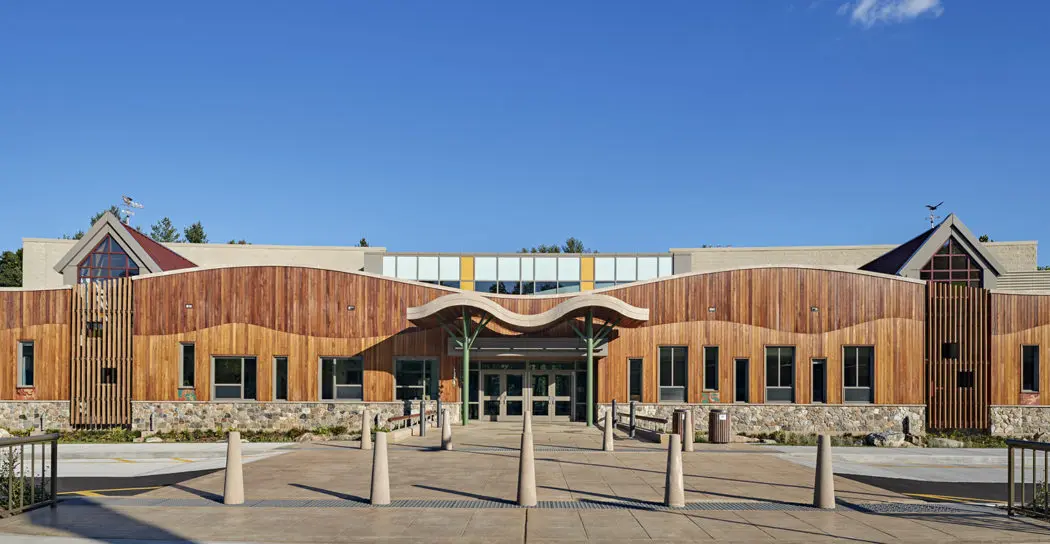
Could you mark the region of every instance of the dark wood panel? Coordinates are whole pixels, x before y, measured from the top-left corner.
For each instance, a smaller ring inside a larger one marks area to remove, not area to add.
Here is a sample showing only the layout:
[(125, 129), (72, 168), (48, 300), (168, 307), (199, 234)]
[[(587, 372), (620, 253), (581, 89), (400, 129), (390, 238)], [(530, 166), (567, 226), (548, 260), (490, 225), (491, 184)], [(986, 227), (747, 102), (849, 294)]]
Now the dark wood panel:
[[(992, 405), (1016, 405), (1034, 401), (1043, 405), (1050, 405), (1050, 370), (1047, 366), (1047, 359), (1050, 355), (1050, 295), (1021, 295), (996, 293), (991, 296), (993, 310), (991, 326), (992, 342)], [(1027, 399), (1022, 399), (1021, 386), (1021, 348), (1025, 345), (1040, 345), (1039, 393), (1035, 395), (1025, 395)]]

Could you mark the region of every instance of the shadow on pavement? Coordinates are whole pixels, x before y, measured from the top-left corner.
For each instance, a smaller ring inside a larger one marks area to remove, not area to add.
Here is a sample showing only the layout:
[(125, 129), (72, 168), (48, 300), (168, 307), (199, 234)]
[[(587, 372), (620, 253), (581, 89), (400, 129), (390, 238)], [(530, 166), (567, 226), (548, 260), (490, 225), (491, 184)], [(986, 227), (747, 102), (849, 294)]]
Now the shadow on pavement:
[(320, 488), (303, 484), (293, 483), (289, 483), (290, 486), (315, 492), (327, 495), (344, 500), (367, 503), (370, 503), (369, 499), (358, 496)]
[[(56, 508), (41, 508), (9, 520), (19, 525), (26, 523), (33, 526), (57, 530), (76, 536), (107, 542), (123, 541), (127, 539), (136, 541), (149, 540), (192, 544), (196, 541), (165, 529), (128, 516), (111, 508), (98, 504), (73, 506), (60, 505)], [(6, 524), (1, 524), (0, 532), (5, 532)]]
[(467, 492), (419, 484), (415, 484), (413, 487), (443, 492), (475, 499), (495, 502), (507, 504), (516, 504), (514, 501)]

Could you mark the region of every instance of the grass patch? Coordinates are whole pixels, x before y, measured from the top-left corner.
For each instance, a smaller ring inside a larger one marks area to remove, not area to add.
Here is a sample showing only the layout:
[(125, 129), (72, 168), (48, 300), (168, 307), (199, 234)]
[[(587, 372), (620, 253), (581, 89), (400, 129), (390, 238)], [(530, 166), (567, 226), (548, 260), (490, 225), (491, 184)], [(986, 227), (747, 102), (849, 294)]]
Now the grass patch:
[(972, 448), (1007, 448), (1006, 437), (994, 436), (984, 432), (977, 431), (957, 430), (951, 431), (931, 431), (926, 434), (926, 443), (928, 446), (930, 438), (944, 438), (958, 441), (963, 443), (963, 447)]
[[(783, 431), (777, 431), (768, 433), (752, 433), (744, 435), (753, 438), (768, 440), (774, 440), (778, 445), (797, 446), (816, 446), (818, 441), (818, 435), (810, 433), (802, 433)], [(841, 435), (830, 435), (831, 445), (835, 447), (857, 447), (864, 446), (864, 436), (857, 436), (849, 434)]]

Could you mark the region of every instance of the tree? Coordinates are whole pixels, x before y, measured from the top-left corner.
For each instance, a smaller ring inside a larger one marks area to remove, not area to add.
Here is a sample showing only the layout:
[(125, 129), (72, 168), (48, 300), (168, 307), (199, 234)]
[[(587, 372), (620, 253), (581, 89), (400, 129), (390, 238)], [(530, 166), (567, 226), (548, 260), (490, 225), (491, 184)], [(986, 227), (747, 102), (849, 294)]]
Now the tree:
[(1050, 271), (1050, 265), (1040, 265), (1042, 266), (1037, 266), (1037, 270), (1044, 271)]
[(518, 253), (598, 253), (598, 251), (586, 248), (581, 240), (574, 237), (569, 237), (566, 241), (564, 245), (541, 245), (530, 248), (521, 248)]
[(17, 251), (4, 251), (0, 257), (0, 287), (22, 287), (22, 271), (23, 251), (20, 247)]
[(984, 234), (979, 237), (979, 242), (985, 243), (990, 242), (994, 242), (994, 240), (990, 239), (989, 235), (985, 234)]
[(238, 245), (251, 245), (251, 243), (243, 239), (239, 240), (232, 239), (227, 242), (227, 244)]
[(357, 247), (370, 247), (368, 242), (367, 242), (366, 238), (362, 237), (359, 242), (358, 241)]
[(164, 217), (151, 226), (151, 231), (150, 236), (154, 241), (168, 243), (181, 241), (181, 237), (177, 229), (168, 217)]
[(207, 243), (208, 239), (206, 234), (200, 221), (198, 221), (184, 229), (184, 233), (185, 241), (189, 243)]

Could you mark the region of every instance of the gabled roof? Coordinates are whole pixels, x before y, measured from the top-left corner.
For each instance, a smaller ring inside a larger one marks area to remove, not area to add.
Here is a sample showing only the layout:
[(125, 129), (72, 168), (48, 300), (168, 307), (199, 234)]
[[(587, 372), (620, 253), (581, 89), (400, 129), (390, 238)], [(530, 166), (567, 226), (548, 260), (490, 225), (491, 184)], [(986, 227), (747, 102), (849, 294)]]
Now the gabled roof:
[(862, 270), (887, 274), (918, 277), (918, 271), (927, 264), (936, 252), (952, 237), (959, 242), (973, 258), (977, 260), (984, 269), (991, 271), (996, 277), (1001, 275), (1007, 271), (991, 253), (954, 214), (950, 214), (934, 228), (928, 230), (859, 268)]
[(156, 263), (160, 267), (161, 271), (166, 271), (196, 267), (197, 265), (172, 250), (148, 237), (127, 224), (121, 224), (130, 235), (141, 245), (144, 250)]
[(62, 274), (71, 264), (76, 265), (108, 234), (122, 247), (144, 272), (153, 273), (186, 268), (195, 267), (195, 264), (123, 223), (114, 215), (107, 211), (55, 265), (53, 269)]

